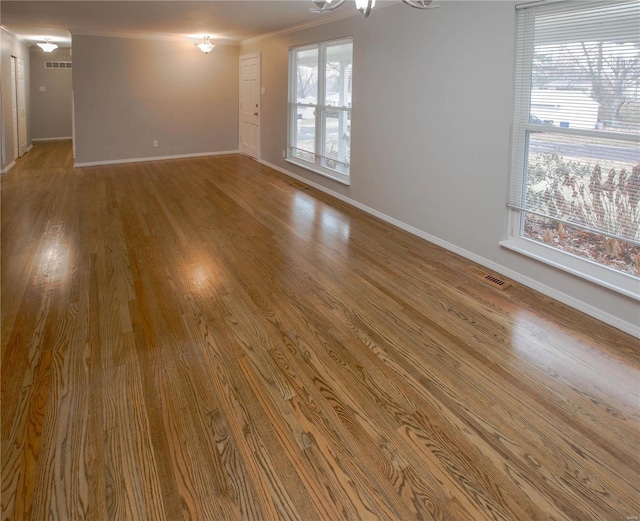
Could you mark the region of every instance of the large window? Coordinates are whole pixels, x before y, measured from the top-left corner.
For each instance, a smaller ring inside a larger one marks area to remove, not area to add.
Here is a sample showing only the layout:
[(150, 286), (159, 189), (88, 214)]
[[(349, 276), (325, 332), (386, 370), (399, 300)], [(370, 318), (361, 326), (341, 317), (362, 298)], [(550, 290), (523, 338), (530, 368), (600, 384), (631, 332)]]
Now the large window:
[(348, 184), (349, 180), (352, 91), (352, 39), (339, 40), (293, 48), (290, 52), (289, 85), (289, 114), (287, 159), (295, 163)]
[(511, 238), (503, 244), (633, 296), (638, 296), (640, 263), (640, 0), (624, 1), (556, 2), (518, 9), (518, 30), (516, 56), (516, 103), (513, 140), (513, 160), (509, 204), (512, 214)]

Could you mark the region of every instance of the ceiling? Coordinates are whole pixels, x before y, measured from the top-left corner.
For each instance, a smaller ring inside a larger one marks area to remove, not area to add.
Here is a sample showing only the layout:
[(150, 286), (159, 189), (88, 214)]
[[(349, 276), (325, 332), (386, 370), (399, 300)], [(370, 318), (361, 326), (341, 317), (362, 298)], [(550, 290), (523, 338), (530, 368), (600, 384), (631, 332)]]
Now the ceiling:
[(159, 38), (190, 38), (195, 40), (209, 34), (215, 43), (237, 43), (250, 38), (317, 21), (337, 18), (356, 13), (355, 3), (349, 2), (331, 13), (315, 14), (309, 11), (314, 6), (311, 0), (257, 0), (161, 1), (145, 0), (139, 1), (93, 0), (59, 1), (1, 0), (0, 5), (0, 23), (11, 31), (19, 35), (32, 44), (43, 41), (45, 36), (62, 46), (71, 46), (71, 34), (86, 34)]

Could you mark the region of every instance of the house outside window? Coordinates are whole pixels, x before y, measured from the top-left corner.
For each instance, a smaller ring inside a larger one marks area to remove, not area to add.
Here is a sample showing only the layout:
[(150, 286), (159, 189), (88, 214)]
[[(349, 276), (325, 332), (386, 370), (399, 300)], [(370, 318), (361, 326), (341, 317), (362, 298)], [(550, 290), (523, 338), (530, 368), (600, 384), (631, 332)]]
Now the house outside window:
[(294, 163), (349, 185), (350, 164), (353, 42), (350, 38), (291, 48), (289, 58), (289, 104), (287, 160)]
[(640, 0), (598, 2), (558, 2), (520, 8), (517, 13), (516, 82), (516, 103), (513, 129), (512, 164), (509, 200), (511, 224), (509, 238), (503, 245), (636, 298), (640, 298), (640, 28)]

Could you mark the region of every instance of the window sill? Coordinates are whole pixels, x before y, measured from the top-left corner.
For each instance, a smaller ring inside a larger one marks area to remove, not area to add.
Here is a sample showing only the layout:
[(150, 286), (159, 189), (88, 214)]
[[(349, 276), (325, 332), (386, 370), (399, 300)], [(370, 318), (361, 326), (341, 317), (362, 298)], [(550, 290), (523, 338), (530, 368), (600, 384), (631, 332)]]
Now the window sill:
[(499, 242), (500, 246), (524, 255), (543, 263), (599, 285), (630, 298), (640, 301), (640, 279), (630, 275), (622, 273), (607, 267), (528, 239), (520, 237), (510, 237), (509, 239)]
[(328, 170), (322, 169), (316, 165), (306, 162), (297, 160), (293, 158), (287, 157), (285, 161), (310, 171), (328, 178), (347, 186), (350, 186), (349, 176)]

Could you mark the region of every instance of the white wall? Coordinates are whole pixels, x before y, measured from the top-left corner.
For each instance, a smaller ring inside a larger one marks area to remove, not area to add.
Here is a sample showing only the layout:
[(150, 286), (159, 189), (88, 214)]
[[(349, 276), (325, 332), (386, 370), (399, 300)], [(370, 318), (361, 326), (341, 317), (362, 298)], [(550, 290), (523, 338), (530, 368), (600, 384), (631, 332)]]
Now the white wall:
[(10, 164), (17, 159), (14, 155), (14, 143), (12, 127), (11, 80), (11, 55), (24, 60), (25, 74), (26, 106), (27, 116), (27, 145), (31, 147), (30, 111), (30, 68), (29, 49), (25, 44), (3, 28), (0, 28), (0, 88), (2, 93), (1, 128), (0, 139), (2, 139), (0, 170), (4, 170)]
[[(238, 150), (238, 68), (239, 48), (235, 46), (218, 46), (206, 56), (189, 41), (183, 42), (73, 35), (73, 88), (74, 92), (76, 164), (131, 160), (144, 158), (231, 151)], [(158, 140), (158, 148), (153, 147), (153, 140)]]
[(72, 61), (70, 49), (64, 48), (57, 49), (50, 53), (46, 53), (37, 46), (32, 46), (30, 50), (31, 106), (31, 130), (33, 140), (41, 140), (72, 137), (72, 69), (44, 69), (45, 61)]
[[(457, 2), (444, 0), (438, 10), (419, 11), (403, 5), (374, 10), (369, 18), (352, 17), (316, 27), (254, 41), (242, 46), (241, 55), (261, 51), (263, 80), (261, 159), (403, 223), (418, 233), (516, 279), (544, 291), (630, 332), (639, 327), (638, 302), (498, 246), (506, 236), (507, 218), (506, 198), (510, 161), (510, 131), (513, 109), (515, 25), (515, 1)], [(288, 47), (348, 36), (354, 39), (351, 186), (345, 186), (284, 161), (280, 154), (286, 147)]]

